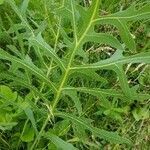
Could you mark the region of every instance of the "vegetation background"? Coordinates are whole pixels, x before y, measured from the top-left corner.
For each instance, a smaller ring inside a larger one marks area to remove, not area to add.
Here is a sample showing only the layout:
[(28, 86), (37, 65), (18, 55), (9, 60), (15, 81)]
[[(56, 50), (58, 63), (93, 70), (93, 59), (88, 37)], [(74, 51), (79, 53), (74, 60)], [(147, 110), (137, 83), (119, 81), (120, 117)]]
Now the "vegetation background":
[(57, 149), (66, 150), (78, 149), (81, 150), (122, 150), (120, 149), (147, 150), (150, 148), (150, 120), (149, 116), (150, 98), (150, 37), (150, 4), (149, 0), (0, 0), (0, 150), (47, 150), (53, 150)]

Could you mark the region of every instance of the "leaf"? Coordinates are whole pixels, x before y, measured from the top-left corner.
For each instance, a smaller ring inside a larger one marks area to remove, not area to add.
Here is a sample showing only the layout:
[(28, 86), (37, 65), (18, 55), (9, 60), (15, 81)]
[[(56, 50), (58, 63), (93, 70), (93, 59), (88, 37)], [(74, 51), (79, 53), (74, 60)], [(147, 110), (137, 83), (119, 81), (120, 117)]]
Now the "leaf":
[(9, 101), (15, 101), (17, 98), (17, 93), (16, 92), (12, 92), (12, 91), (9, 87), (4, 85), (0, 85), (0, 92), (2, 96), (3, 97)]
[(25, 81), (25, 78), (22, 78), (19, 76), (16, 77), (11, 74), (11, 75), (7, 73), (8, 74), (4, 73), (0, 73), (0, 78), (2, 79), (6, 79), (7, 78), (9, 80), (13, 80), (14, 82), (15, 83), (11, 83), (16, 86), (17, 85), (21, 85), (23, 87), (30, 89), (30, 91), (32, 91), (34, 93), (38, 96), (45, 101), (49, 102), (47, 101), (49, 101), (42, 93), (41, 94), (37, 88), (30, 84)]
[(78, 91), (91, 94), (97, 96), (106, 95), (104, 96), (109, 96), (109, 95), (117, 97), (123, 97), (123, 93), (122, 95), (121, 91), (117, 91), (114, 89), (115, 90), (111, 89), (105, 89), (95, 88), (81, 87), (64, 87), (63, 90), (66, 91), (75, 91), (73, 90)]
[(66, 119), (67, 120), (63, 120), (58, 122), (54, 125), (53, 129), (50, 129), (49, 132), (53, 133), (58, 136), (63, 136), (67, 134), (69, 132), (70, 128), (70, 121)]
[(71, 74), (71, 78), (73, 75), (74, 79), (76, 77), (81, 77), (79, 78), (90, 80), (99, 81), (103, 84), (109, 83), (108, 82), (105, 78), (100, 76), (101, 75), (97, 75), (99, 74), (94, 71), (90, 70), (91, 71), (87, 70), (76, 70), (75, 72)]
[(122, 39), (125, 43), (126, 45), (129, 49), (129, 50), (134, 52), (136, 48), (135, 43), (131, 34), (130, 33), (130, 32), (127, 26), (125, 21), (123, 20), (124, 21), (120, 21), (120, 20), (116, 18), (114, 20), (113, 18), (111, 19), (101, 20), (101, 24), (109, 24), (113, 25), (118, 28), (120, 35)]
[(137, 121), (145, 119), (148, 119), (150, 114), (149, 109), (145, 107), (141, 108), (143, 107), (138, 107), (140, 108), (135, 108), (132, 112), (133, 116), (135, 119)]
[(30, 0), (23, 0), (22, 4), (21, 5), (21, 13), (24, 14), (26, 13), (28, 5)]
[(86, 143), (87, 140), (89, 135), (86, 133), (85, 129), (82, 125), (78, 124), (72, 124), (74, 123), (71, 124), (73, 129), (74, 135), (74, 139), (78, 139), (76, 140), (80, 142)]
[(146, 4), (138, 9), (136, 9), (136, 5), (134, 3), (127, 9), (123, 11), (118, 12), (111, 15), (109, 16), (116, 17), (117, 17), (122, 20), (131, 21), (135, 21), (143, 19), (149, 19), (150, 10), (149, 12), (150, 6), (148, 1)]
[(129, 87), (127, 78), (122, 66), (116, 65), (116, 70), (115, 70), (118, 75), (120, 83), (120, 85), (125, 94), (128, 98), (132, 99), (133, 95), (131, 93), (130, 87)]
[(5, 50), (0, 49), (0, 59), (3, 59), (8, 60), (12, 62), (17, 63), (17, 64), (22, 66), (27, 69), (31, 71), (31, 73), (37, 76), (43, 80), (48, 84), (52, 86), (53, 90), (56, 90), (56, 88), (52, 82), (44, 75), (44, 73), (31, 62), (29, 58), (28, 60), (29, 57), (25, 57), (27, 58), (23, 60), (11, 55), (4, 51)]
[(58, 149), (67, 150), (77, 150), (77, 148), (76, 148), (71, 144), (64, 141), (62, 139), (55, 135), (50, 133), (46, 133), (45, 132), (44, 137), (52, 141)]
[(20, 10), (17, 6), (14, 0), (6, 0), (6, 1), (11, 7), (18, 16), (22, 22), (22, 24), (26, 26), (27, 28), (28, 30), (29, 28), (29, 32), (30, 31), (32, 35), (34, 35), (33, 31), (31, 27), (27, 21), (26, 17), (23, 15), (22, 14)]
[(67, 118), (71, 120), (73, 123), (82, 125), (84, 128), (92, 132), (92, 133), (100, 138), (102, 138), (110, 142), (114, 143), (118, 143), (123, 144), (123, 143), (131, 145), (131, 141), (125, 138), (120, 137), (117, 133), (110, 132), (100, 129), (97, 128), (92, 126), (88, 123), (86, 122), (82, 119), (80, 119), (80, 118), (73, 115), (64, 113), (62, 112), (57, 112), (59, 113), (55, 113), (55, 115), (63, 118)]
[[(107, 99), (105, 98), (108, 96), (114, 97), (116, 98), (120, 98), (121, 100), (125, 100), (125, 102), (128, 98), (132, 98), (131, 99), (131, 100), (135, 100), (142, 101), (150, 98), (150, 95), (148, 94), (136, 93), (136, 91), (133, 91), (131, 88), (129, 93), (128, 93), (127, 89), (125, 89), (122, 91), (121, 90), (109, 89), (92, 88), (85, 87), (65, 87), (64, 86), (63, 91), (67, 92), (68, 91), (76, 91), (90, 94), (94, 96), (97, 96), (103, 103), (104, 104), (108, 106), (110, 105)], [(127, 95), (133, 93), (131, 94), (133, 95), (129, 95), (129, 97), (124, 97), (126, 96), (124, 95), (123, 91), (124, 91), (125, 91), (125, 95), (127, 92)], [(126, 85), (122, 85), (124, 86), (127, 86), (126, 83), (123, 83)], [(123, 80), (122, 82), (124, 82)], [(133, 96), (131, 97), (130, 96)]]
[(66, 95), (67, 95), (72, 99), (74, 103), (76, 108), (77, 108), (79, 116), (80, 115), (82, 114), (82, 105), (77, 95), (77, 92), (72, 90), (67, 90), (69, 91), (65, 90), (63, 93)]
[(117, 39), (110, 35), (106, 33), (92, 33), (87, 35), (86, 34), (85, 42), (96, 42), (100, 44), (106, 44), (111, 46), (112, 47), (117, 48), (115, 49), (119, 50), (123, 51), (124, 49), (122, 45)]
[[(100, 103), (100, 105), (106, 108), (110, 108), (111, 106), (111, 104), (109, 100), (108, 101), (108, 97), (112, 97), (119, 98), (122, 100), (126, 100), (126, 99), (122, 91), (117, 90), (113, 89), (104, 89), (96, 88), (80, 87), (66, 87), (62, 89), (65, 91), (77, 91), (83, 93), (87, 93), (97, 97), (99, 99)], [(135, 99), (141, 95), (136, 95), (136, 93), (134, 97), (132, 94), (133, 98), (134, 99)]]
[(31, 122), (34, 130), (35, 130), (35, 133), (38, 134), (38, 132), (37, 128), (36, 123), (33, 112), (30, 107), (30, 105), (26, 102), (25, 102), (21, 104), (21, 106), (28, 118)]
[(0, 129), (3, 131), (8, 130), (12, 130), (12, 128), (18, 124), (17, 122), (13, 122), (3, 123), (0, 122)]
[(114, 70), (117, 74), (119, 78), (119, 80), (121, 84), (120, 84), (122, 88), (122, 89), (127, 97), (131, 99), (133, 99), (133, 97), (130, 91), (130, 90), (124, 71), (118, 66), (128, 63), (141, 63), (139, 62), (144, 63), (142, 62), (146, 63), (150, 62), (150, 54), (149, 52), (145, 53), (143, 53), (135, 55), (128, 57), (123, 57), (121, 53), (120, 55), (119, 52), (116, 52), (111, 58), (104, 60), (98, 62), (93, 64), (87, 65), (82, 65), (75, 67), (72, 68), (73, 72), (77, 70), (81, 70), (85, 69), (90, 70), (94, 70), (103, 69)]
[(109, 24), (113, 25), (117, 27), (120, 33), (120, 35), (122, 39), (125, 43), (126, 45), (129, 49), (130, 50), (134, 52), (136, 47), (135, 48), (135, 43), (131, 35), (127, 26), (127, 22), (131, 21), (135, 21), (144, 19), (148, 19), (150, 14), (150, 8), (149, 4), (147, 4), (140, 9), (138, 10), (136, 10), (134, 5), (134, 3), (131, 7), (126, 10), (119, 12), (118, 12), (114, 14), (103, 17), (98, 18), (100, 19), (95, 19), (93, 22), (96, 24), (100, 23), (101, 24)]
[(0, 4), (1, 6), (4, 2), (4, 0), (0, 0)]
[(21, 140), (24, 142), (32, 142), (34, 139), (34, 132), (33, 128), (28, 125), (27, 125), (24, 132), (23, 133), (22, 137), (21, 135)]
[(52, 58), (53, 58), (54, 61), (58, 63), (62, 70), (63, 69), (64, 71), (65, 67), (64, 65), (58, 56), (56, 54), (52, 48), (45, 42), (40, 33), (39, 33), (37, 37), (31, 37), (29, 40), (32, 46), (33, 44), (40, 47), (42, 48), (40, 49), (43, 49), (45, 53), (45, 55), (50, 56)]
[[(119, 56), (116, 52), (111, 58), (104, 60), (100, 61), (96, 63), (85, 65), (75, 66), (70, 69), (73, 71), (78, 70), (82, 69), (80, 70), (86, 69), (90, 70), (91, 68), (91, 70), (106, 69), (113, 70), (116, 63), (116, 65), (121, 65), (129, 63), (150, 63), (150, 53), (148, 52), (144, 52), (146, 53), (141, 53), (134, 55), (126, 57), (124, 57), (120, 55)], [(116, 53), (116, 57), (115, 55)]]

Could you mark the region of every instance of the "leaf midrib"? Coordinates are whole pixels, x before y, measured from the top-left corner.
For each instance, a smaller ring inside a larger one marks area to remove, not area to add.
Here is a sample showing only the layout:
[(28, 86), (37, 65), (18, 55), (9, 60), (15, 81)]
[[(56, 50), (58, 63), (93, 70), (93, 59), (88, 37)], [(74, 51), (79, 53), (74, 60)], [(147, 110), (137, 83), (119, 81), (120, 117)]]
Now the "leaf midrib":
[(136, 61), (141, 59), (142, 61), (144, 57), (145, 60), (146, 59), (149, 58), (150, 60), (150, 56), (143, 56), (143, 57), (139, 57), (131, 58), (130, 57), (121, 59), (122, 60), (118, 59), (120, 60), (116, 60), (112, 62), (106, 62), (106, 64), (99, 64), (95, 63), (90, 65), (80, 66), (78, 68), (78, 66), (70, 68), (71, 70), (75, 70), (88, 69), (100, 69), (100, 68), (113, 66), (118, 64), (131, 63), (129, 62), (134, 63), (134, 60), (136, 63)]
[(93, 20), (95, 16), (98, 5), (99, 0), (97, 0), (95, 6), (96, 6), (91, 17), (87, 27), (81, 36), (78, 42), (77, 40), (76, 43), (74, 47), (68, 63), (67, 67), (65, 71), (64, 76), (61, 83), (60, 84), (59, 88), (57, 92), (56, 97), (54, 100), (54, 102), (52, 106), (53, 111), (52, 109), (53, 112), (56, 106), (59, 101), (59, 98), (63, 87), (65, 82), (66, 82), (68, 75), (70, 71), (71, 65), (76, 51), (79, 46), (89, 30), (93, 22)]
[(137, 15), (127, 16), (129, 17), (125, 16), (124, 17), (122, 16), (123, 17), (119, 16), (117, 17), (113, 16), (115, 17), (111, 16), (107, 16), (96, 19), (95, 19), (91, 22), (96, 23), (97, 21), (106, 20), (112, 20), (125, 19), (132, 19), (136, 17), (143, 16), (141, 15), (146, 15), (150, 14), (150, 12), (146, 12), (148, 13), (142, 13)]
[[(86, 88), (86, 87), (77, 87), (76, 89), (75, 87), (65, 87), (65, 88), (63, 88), (63, 90), (77, 90), (77, 91), (86, 92), (88, 93), (89, 92), (89, 93), (91, 92), (94, 93), (94, 92), (96, 93), (97, 92), (97, 93), (104, 94), (104, 95), (110, 95), (110, 91), (109, 91), (110, 89), (107, 89), (105, 90), (105, 89), (98, 89), (98, 88), (97, 89), (93, 88), (94, 89)], [(121, 96), (122, 98), (123, 94), (120, 93), (111, 93), (111, 95), (114, 95), (114, 96)], [(96, 92), (95, 92), (96, 89)]]

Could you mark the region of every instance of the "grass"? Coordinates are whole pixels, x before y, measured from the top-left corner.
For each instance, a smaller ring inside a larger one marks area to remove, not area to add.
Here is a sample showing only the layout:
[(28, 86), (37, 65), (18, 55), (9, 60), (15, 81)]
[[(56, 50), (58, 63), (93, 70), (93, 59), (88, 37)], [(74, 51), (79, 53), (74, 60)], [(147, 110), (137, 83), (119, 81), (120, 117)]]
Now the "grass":
[(43, 150), (47, 149), (52, 150), (58, 149), (67, 150), (75, 149), (88, 150), (97, 150), (101, 149), (112, 150), (128, 149), (139, 150), (149, 150), (149, 130), (150, 76), (149, 65), (150, 61), (149, 28), (150, 5), (148, 1), (117, 0), (112, 2), (108, 1), (70, 0), (57, 1), (53, 0), (23, 0), (25, 1), (14, 0), (0, 1), (0, 106), (0, 149), (4, 150), (8, 149), (13, 150), (20, 149), (35, 150)]

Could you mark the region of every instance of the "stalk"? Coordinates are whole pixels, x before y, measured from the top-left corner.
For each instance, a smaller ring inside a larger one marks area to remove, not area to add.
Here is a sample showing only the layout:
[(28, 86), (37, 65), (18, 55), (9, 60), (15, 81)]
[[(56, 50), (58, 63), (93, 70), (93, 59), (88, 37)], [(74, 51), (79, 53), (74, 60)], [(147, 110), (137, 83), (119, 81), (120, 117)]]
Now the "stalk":
[[(80, 37), (78, 41), (76, 36), (75, 41), (75, 45), (73, 49), (72, 54), (70, 56), (68, 64), (64, 73), (64, 75), (62, 79), (62, 82), (61, 82), (58, 90), (57, 91), (54, 101), (53, 100), (52, 111), (51, 111), (54, 115), (55, 109), (56, 108), (58, 103), (59, 103), (60, 97), (63, 87), (67, 80), (71, 69), (70, 70), (74, 57), (76, 52), (78, 48), (84, 39), (85, 36), (89, 30), (92, 24), (92, 22), (95, 16), (96, 16), (97, 10), (99, 6), (100, 0), (96, 0), (94, 3), (95, 7), (94, 6), (93, 12), (90, 19), (89, 18), (89, 22), (84, 30), (84, 31)], [(49, 118), (49, 116), (48, 116), (44, 123), (43, 124), (43, 125), (39, 133), (30, 149), (31, 150), (33, 150), (35, 148), (38, 143), (35, 142), (38, 142), (48, 122)], [(77, 35), (77, 33), (73, 33), (76, 35)], [(75, 22), (74, 23), (75, 25)], [(75, 27), (74, 28), (75, 30)]]

